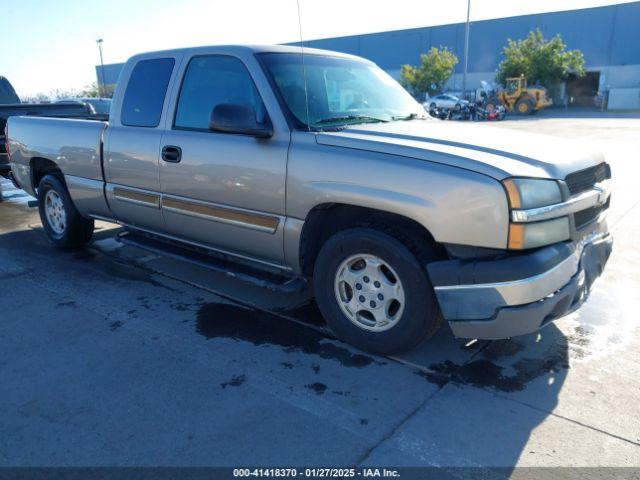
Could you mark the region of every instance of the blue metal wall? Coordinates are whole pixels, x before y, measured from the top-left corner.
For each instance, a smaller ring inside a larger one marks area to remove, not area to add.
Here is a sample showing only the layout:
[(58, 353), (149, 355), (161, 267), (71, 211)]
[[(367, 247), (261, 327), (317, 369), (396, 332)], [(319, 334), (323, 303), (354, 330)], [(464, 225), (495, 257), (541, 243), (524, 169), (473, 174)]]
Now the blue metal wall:
[[(474, 22), (470, 26), (470, 45), (468, 71), (472, 73), (494, 71), (500, 62), (502, 49), (508, 38), (519, 39), (525, 37), (531, 29), (540, 28), (547, 38), (560, 33), (569, 49), (580, 49), (584, 54), (587, 66), (598, 66), (640, 64), (640, 2), (578, 10), (537, 14)], [(460, 60), (455, 72), (461, 73), (463, 68), (464, 42), (464, 24), (447, 25), (309, 41), (303, 42), (305, 46), (334, 50), (366, 57), (377, 63), (386, 70), (398, 70), (402, 64), (418, 64), (419, 55), (433, 46), (445, 46), (454, 51)]]
[(100, 85), (104, 84), (109, 85), (116, 84), (120, 73), (124, 64), (108, 64), (104, 66), (104, 83), (103, 80), (103, 75), (101, 66), (99, 65), (95, 67), (96, 71), (97, 81)]
[[(469, 73), (494, 71), (500, 62), (502, 49), (508, 38), (519, 39), (525, 37), (531, 29), (540, 28), (548, 38), (559, 33), (570, 49), (580, 49), (584, 54), (587, 67), (640, 65), (640, 2), (624, 4), (570, 11), (537, 14), (473, 22), (470, 29)], [(464, 24), (446, 25), (308, 41), (305, 46), (333, 50), (358, 55), (372, 60), (386, 70), (397, 72), (402, 64), (418, 64), (420, 55), (433, 46), (446, 46), (453, 50), (460, 60), (455, 73), (461, 73), (463, 69)], [(105, 80), (107, 84), (115, 83), (123, 64), (105, 65)], [(101, 84), (100, 66), (95, 69)]]

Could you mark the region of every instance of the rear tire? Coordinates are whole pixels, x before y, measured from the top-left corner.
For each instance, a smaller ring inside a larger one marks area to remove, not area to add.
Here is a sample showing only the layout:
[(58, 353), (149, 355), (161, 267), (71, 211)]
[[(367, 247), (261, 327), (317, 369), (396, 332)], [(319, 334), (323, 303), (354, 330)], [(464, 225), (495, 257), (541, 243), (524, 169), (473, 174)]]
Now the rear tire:
[(77, 248), (86, 245), (91, 239), (94, 228), (94, 221), (82, 217), (75, 207), (65, 185), (57, 175), (46, 175), (41, 180), (38, 186), (38, 203), (40, 217), (45, 231), (50, 239), (57, 247), (66, 248)]
[[(425, 269), (405, 243), (399, 240), (398, 236), (369, 228), (353, 228), (335, 234), (325, 242), (315, 263), (313, 282), (317, 303), (331, 330), (341, 339), (361, 349), (382, 354), (393, 354), (409, 350), (437, 331), (441, 318), (434, 293)], [(432, 256), (431, 252), (417, 252), (420, 259)]]

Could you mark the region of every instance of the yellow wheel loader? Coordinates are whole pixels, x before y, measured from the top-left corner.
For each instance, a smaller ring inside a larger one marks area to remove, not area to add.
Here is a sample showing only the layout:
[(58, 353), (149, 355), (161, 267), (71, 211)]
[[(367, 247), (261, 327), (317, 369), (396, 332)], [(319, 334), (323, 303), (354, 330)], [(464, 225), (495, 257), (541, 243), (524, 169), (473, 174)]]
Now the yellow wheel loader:
[(549, 97), (546, 88), (538, 85), (528, 86), (526, 78), (522, 77), (506, 78), (506, 88), (496, 91), (494, 95), (486, 101), (485, 108), (489, 111), (495, 109), (497, 105), (501, 104), (510, 112), (514, 112), (521, 115), (528, 115), (538, 110), (551, 106), (553, 102)]

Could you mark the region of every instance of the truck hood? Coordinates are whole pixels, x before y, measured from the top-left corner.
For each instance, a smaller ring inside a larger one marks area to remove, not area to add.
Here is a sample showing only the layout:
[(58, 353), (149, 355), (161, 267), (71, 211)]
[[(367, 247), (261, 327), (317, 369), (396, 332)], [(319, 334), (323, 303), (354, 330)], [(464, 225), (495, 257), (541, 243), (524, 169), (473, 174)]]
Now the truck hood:
[(435, 120), (428, 119), (357, 125), (337, 132), (322, 132), (317, 134), (316, 140), (320, 144), (409, 157), (458, 167), (484, 174), (499, 180), (513, 176), (564, 179), (567, 174), (604, 162), (604, 157), (599, 151), (586, 147), (581, 143), (544, 135), (534, 134), (488, 125)]

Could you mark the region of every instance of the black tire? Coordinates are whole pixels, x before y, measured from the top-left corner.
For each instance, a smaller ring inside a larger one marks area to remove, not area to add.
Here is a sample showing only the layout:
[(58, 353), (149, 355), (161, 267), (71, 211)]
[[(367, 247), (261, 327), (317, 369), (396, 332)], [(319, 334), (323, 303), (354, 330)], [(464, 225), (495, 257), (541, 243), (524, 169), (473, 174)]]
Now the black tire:
[[(38, 202), (40, 218), (45, 231), (50, 239), (57, 247), (66, 248), (77, 248), (86, 245), (90, 240), (92, 236), (94, 228), (94, 221), (81, 216), (73, 203), (65, 185), (59, 177), (55, 175), (46, 175), (41, 180), (38, 186)], [(52, 225), (47, 217), (45, 204), (48, 191), (54, 191), (62, 201), (65, 217), (65, 223), (62, 232), (57, 232)]]
[[(317, 303), (328, 325), (337, 337), (363, 350), (383, 354), (394, 354), (409, 350), (425, 339), (432, 336), (438, 329), (441, 319), (434, 291), (422, 264), (425, 258), (433, 257), (433, 252), (413, 252), (408, 248), (409, 242), (401, 242), (402, 235), (395, 235), (371, 228), (353, 228), (336, 233), (328, 239), (322, 247), (315, 264), (313, 282)], [(396, 324), (389, 329), (381, 332), (370, 331), (358, 326), (348, 318), (341, 308), (336, 297), (334, 282), (340, 266), (350, 255), (369, 254), (380, 258), (394, 269), (403, 285), (405, 302), (403, 311)]]
[(530, 115), (532, 114), (534, 110), (534, 106), (532, 101), (528, 99), (522, 99), (517, 102), (515, 106), (515, 110), (518, 114), (523, 115)]
[(436, 110), (437, 106), (435, 102), (432, 102), (430, 105), (430, 110)]
[(492, 111), (496, 109), (498, 105), (501, 105), (501, 103), (497, 97), (492, 97), (487, 99), (484, 105), (484, 109), (489, 112)]

